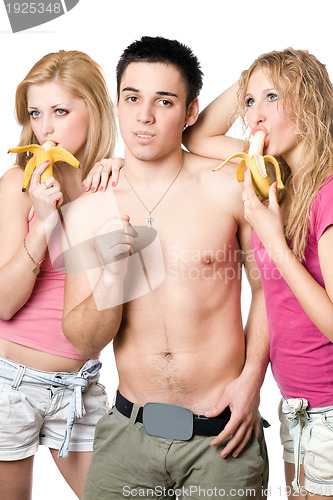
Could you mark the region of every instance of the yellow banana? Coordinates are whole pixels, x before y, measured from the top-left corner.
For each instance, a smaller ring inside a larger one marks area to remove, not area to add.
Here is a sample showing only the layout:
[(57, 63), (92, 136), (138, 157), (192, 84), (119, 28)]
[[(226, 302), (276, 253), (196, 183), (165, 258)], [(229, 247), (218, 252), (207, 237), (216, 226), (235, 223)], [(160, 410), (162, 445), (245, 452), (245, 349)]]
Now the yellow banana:
[(42, 146), (34, 144), (9, 149), (8, 152), (14, 153), (31, 152), (34, 156), (29, 159), (24, 171), (24, 177), (22, 191), (26, 191), (32, 174), (35, 168), (45, 161), (49, 160), (49, 164), (43, 172), (40, 178), (40, 182), (42, 182), (53, 175), (53, 164), (58, 161), (62, 161), (76, 168), (79, 168), (79, 161), (70, 153), (63, 148), (55, 147), (55, 143), (52, 141), (46, 141)]
[(262, 156), (265, 139), (265, 135), (263, 131), (260, 130), (255, 133), (252, 141), (250, 145), (248, 154), (240, 152), (230, 156), (227, 160), (213, 170), (218, 171), (232, 159), (236, 157), (242, 158), (242, 160), (239, 164), (237, 170), (237, 179), (240, 183), (244, 181), (244, 167), (247, 166), (251, 171), (253, 183), (256, 193), (268, 199), (269, 194), (270, 182), (267, 176), (267, 172), (264, 163), (269, 162), (273, 164), (275, 168), (277, 183), (277, 187), (280, 189), (285, 189), (281, 179), (281, 174), (279, 165), (276, 159), (270, 155)]

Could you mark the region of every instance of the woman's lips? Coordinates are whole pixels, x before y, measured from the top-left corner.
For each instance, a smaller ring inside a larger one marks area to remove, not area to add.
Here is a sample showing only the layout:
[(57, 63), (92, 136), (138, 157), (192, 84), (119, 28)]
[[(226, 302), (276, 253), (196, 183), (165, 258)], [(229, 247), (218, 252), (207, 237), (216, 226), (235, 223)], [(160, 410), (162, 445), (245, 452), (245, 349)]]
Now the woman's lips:
[(264, 148), (267, 148), (269, 141), (269, 136), (268, 132), (266, 128), (261, 126), (256, 126), (251, 130), (252, 136), (254, 136), (256, 132), (261, 131), (265, 134)]

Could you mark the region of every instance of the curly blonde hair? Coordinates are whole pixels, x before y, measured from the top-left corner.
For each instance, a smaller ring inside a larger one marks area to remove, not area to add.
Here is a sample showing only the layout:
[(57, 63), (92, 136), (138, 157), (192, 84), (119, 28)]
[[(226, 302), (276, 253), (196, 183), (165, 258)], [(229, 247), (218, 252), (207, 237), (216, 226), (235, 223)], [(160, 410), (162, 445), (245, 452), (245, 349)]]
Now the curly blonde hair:
[(303, 141), (304, 147), (304, 154), (303, 163), (296, 173), (292, 175), (286, 163), (280, 157), (281, 168), (284, 173), (288, 190), (291, 194), (292, 200), (285, 223), (285, 233), (287, 240), (292, 241), (294, 253), (301, 261), (305, 261), (305, 250), (308, 238), (309, 226), (311, 222), (311, 206), (318, 192), (325, 182), (328, 176), (333, 175), (333, 86), (325, 66), (313, 55), (301, 50), (288, 49), (281, 51), (275, 51), (261, 55), (253, 63), (250, 68), (242, 73), (239, 83), (239, 112), (245, 125), (245, 98), (249, 78), (255, 70), (259, 69), (263, 70), (281, 95), (284, 114), (288, 117), (293, 116), (299, 141)]
[[(86, 176), (95, 163), (105, 157), (113, 156), (116, 137), (116, 127), (112, 103), (104, 77), (103, 73), (99, 65), (85, 53), (78, 51), (70, 51), (60, 50), (59, 52), (47, 54), (35, 64), (24, 79), (18, 86), (16, 93), (16, 99), (15, 106), (17, 121), (23, 126), (19, 144), (21, 146), (28, 144), (38, 143), (37, 139), (32, 130), (27, 105), (27, 94), (30, 86), (53, 82), (63, 86), (75, 96), (83, 99), (87, 106), (89, 121), (88, 132), (81, 169), (82, 179)], [(17, 154), (17, 163), (21, 168), (25, 168), (27, 159), (27, 153)]]

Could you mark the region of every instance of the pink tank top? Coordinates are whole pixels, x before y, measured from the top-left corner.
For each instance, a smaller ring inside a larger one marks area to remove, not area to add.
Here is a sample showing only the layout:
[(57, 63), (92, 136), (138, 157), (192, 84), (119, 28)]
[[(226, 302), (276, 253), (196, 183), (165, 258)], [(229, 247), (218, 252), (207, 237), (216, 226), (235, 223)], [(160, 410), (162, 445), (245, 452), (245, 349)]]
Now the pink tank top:
[[(333, 405), (333, 343), (319, 331), (304, 311), (290, 288), (270, 258), (255, 232), (253, 232), (251, 243), (261, 274), (265, 296), (270, 338), (270, 357), (273, 374), (282, 394), (286, 398), (303, 398), (307, 399), (311, 407), (323, 407)], [(318, 256), (318, 242), (326, 228), (333, 225), (333, 175), (327, 181), (318, 194), (312, 206), (308, 242), (305, 253), (306, 261), (302, 264), (321, 286), (325, 287)]]
[[(85, 359), (78, 355), (70, 342), (64, 335), (62, 329), (62, 319), (64, 300), (64, 292), (65, 274), (54, 269), (51, 262), (49, 252), (47, 251), (30, 298), (24, 306), (8, 321), (0, 320), (0, 338), (47, 353), (73, 359)], [(54, 253), (60, 253), (61, 243), (59, 238), (56, 238), (54, 244), (58, 247), (59, 251)], [(29, 223), (29, 231), (34, 221), (34, 217)]]

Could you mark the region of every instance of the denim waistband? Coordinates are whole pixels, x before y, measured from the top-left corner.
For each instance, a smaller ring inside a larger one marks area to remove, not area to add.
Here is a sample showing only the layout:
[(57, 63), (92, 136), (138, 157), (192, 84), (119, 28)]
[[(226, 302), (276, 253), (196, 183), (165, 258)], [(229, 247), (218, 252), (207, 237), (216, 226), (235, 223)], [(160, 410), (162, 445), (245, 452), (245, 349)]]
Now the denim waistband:
[(99, 360), (88, 360), (79, 371), (74, 373), (64, 372), (43, 372), (20, 364), (2, 357), (0, 357), (0, 376), (12, 382), (12, 388), (17, 390), (21, 383), (27, 383), (50, 386), (49, 385), (66, 388), (73, 391), (69, 407), (68, 412), (65, 436), (58, 453), (58, 457), (67, 457), (69, 453), (68, 446), (74, 422), (76, 418), (81, 418), (86, 413), (83, 402), (82, 393), (88, 385), (98, 380), (100, 370), (102, 365)]

